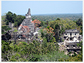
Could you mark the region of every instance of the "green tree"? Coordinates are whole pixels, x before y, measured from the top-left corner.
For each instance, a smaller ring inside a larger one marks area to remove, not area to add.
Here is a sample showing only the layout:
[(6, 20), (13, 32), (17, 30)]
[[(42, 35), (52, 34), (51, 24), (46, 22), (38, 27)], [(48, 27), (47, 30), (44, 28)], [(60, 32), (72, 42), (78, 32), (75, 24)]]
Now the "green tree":
[(6, 15), (6, 20), (7, 18), (8, 22), (13, 22), (14, 24), (13, 17), (13, 13), (9, 11)]
[(58, 20), (60, 20), (60, 18), (55, 19)]
[(47, 47), (47, 40), (44, 36), (43, 38), (43, 42), (42, 45), (44, 48)]
[(79, 18), (76, 22), (76, 23), (78, 26), (82, 26), (82, 19)]
[(54, 36), (51, 41), (51, 42), (56, 43), (56, 40)]
[(12, 29), (7, 26), (2, 26), (2, 34), (5, 34), (8, 30)]

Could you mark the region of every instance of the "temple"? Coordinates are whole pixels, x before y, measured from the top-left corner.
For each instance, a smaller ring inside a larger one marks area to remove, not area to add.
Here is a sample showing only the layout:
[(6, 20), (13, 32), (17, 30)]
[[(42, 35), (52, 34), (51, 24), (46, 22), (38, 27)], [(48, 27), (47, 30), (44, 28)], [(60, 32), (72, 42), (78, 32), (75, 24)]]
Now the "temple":
[(64, 43), (65, 47), (68, 52), (72, 52), (75, 53), (73, 52), (79, 53), (81, 48), (80, 49), (80, 45), (78, 48), (77, 44), (82, 40), (81, 35), (79, 35), (79, 31), (76, 29), (72, 29), (68, 30), (65, 30), (64, 37)]
[[(33, 21), (32, 20), (30, 10), (30, 9), (29, 7), (27, 14), (24, 16), (26, 17), (23, 21), (18, 28), (18, 40), (26, 41), (27, 43), (31, 42), (36, 39), (38, 39), (37, 36), (38, 38), (38, 34), (39, 32), (38, 31), (40, 30), (39, 27), (37, 27), (41, 22), (40, 21), (36, 19)], [(33, 38), (36, 37), (35, 39)], [(39, 40), (40, 40), (41, 39), (39, 39)]]
[(21, 24), (18, 29), (19, 34), (28, 34), (30, 32), (34, 32), (34, 23), (32, 23), (31, 15), (30, 11), (30, 7), (26, 15), (26, 17)]

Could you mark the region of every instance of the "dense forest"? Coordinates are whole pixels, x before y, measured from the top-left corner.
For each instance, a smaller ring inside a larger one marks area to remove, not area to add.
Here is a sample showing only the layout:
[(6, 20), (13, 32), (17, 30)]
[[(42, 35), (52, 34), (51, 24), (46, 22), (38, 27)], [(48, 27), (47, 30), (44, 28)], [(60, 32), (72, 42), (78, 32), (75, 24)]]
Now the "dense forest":
[(60, 17), (55, 16), (57, 15), (50, 16), (46, 15), (48, 16), (32, 16), (32, 20), (37, 19), (42, 22), (37, 27), (41, 28), (40, 29), (40, 31), (39, 31), (41, 34), (38, 38), (42, 39), (44, 41), (41, 43), (35, 40), (29, 43), (27, 43), (22, 41), (18, 41), (17, 40), (16, 45), (14, 41), (10, 41), (11, 36), (6, 32), (11, 29), (8, 27), (8, 23), (10, 22), (14, 23), (14, 27), (17, 28), (18, 28), (18, 27), (22, 22), (24, 20), (25, 16), (19, 15), (14, 14), (16, 13), (9, 12), (7, 13), (5, 14), (7, 15), (2, 16), (2, 34), (6, 34), (4, 35), (6, 36), (1, 38), (6, 40), (2, 40), (1, 45), (2, 45), (1, 47), (2, 57), (2, 61), (26, 61), (24, 62), (31, 61), (82, 61), (82, 42), (79, 43), (78, 46), (81, 46), (81, 52), (77, 55), (75, 52), (73, 56), (66, 55), (65, 56), (64, 51), (60, 51), (59, 49), (58, 40), (62, 41), (63, 42), (64, 40), (63, 39), (61, 40), (60, 36), (61, 37), (62, 37), (64, 32), (66, 31), (64, 30), (73, 29), (77, 29), (80, 33), (82, 36), (82, 15), (78, 14), (80, 15), (76, 15), (74, 16), (76, 17), (72, 17), (75, 15), (72, 16), (73, 15), (68, 15), (62, 16), (64, 15), (59, 15)]
[(49, 14), (45, 15), (47, 14), (41, 15), (32, 15), (33, 20), (34, 19), (37, 19), (41, 21), (53, 21), (57, 19), (57, 18), (64, 19), (69, 19), (75, 21), (79, 19), (80, 17), (82, 20), (82, 14), (81, 13), (79, 14)]

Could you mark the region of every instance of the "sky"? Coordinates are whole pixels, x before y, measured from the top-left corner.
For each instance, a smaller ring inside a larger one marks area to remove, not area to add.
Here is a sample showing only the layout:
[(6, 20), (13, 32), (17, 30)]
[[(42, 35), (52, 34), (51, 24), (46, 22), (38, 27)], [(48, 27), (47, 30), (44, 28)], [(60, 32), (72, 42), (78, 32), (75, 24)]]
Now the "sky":
[(68, 14), (79, 13), (83, 13), (83, 1), (1, 1), (1, 15), (3, 15), (9, 11), (11, 11), (11, 12), (16, 14), (19, 15), (24, 15), (28, 12), (28, 8), (30, 8), (31, 12), (31, 15), (45, 14)]

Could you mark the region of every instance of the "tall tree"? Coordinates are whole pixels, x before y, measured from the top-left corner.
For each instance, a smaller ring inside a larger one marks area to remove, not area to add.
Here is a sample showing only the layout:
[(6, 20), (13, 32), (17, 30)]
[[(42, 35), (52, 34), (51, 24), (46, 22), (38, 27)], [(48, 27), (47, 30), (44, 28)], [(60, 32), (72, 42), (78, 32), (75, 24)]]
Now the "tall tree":
[(76, 23), (78, 26), (82, 26), (82, 19), (79, 18)]
[[(8, 22), (12, 22), (13, 18), (13, 13), (9, 11), (6, 15), (6, 20), (7, 18)], [(14, 23), (14, 22), (13, 21), (13, 23)]]

